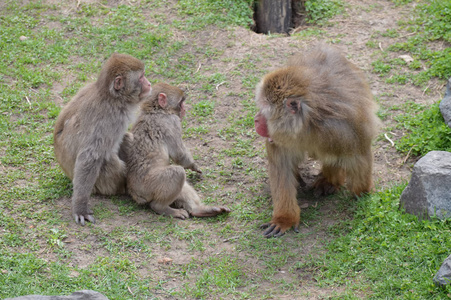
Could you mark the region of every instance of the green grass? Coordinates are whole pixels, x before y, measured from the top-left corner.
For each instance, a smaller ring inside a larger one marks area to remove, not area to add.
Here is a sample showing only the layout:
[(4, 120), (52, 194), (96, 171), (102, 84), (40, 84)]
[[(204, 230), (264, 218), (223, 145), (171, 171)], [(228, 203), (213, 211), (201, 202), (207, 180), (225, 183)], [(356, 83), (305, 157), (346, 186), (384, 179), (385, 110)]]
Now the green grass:
[[(249, 28), (252, 22), (252, 1), (187, 0), (170, 2), (143, 0), (114, 4), (104, 1), (73, 2), (55, 1), (7, 1), (0, 5), (0, 298), (30, 294), (67, 295), (77, 290), (92, 289), (103, 293), (110, 299), (267, 299), (315, 297), (318, 290), (326, 298), (380, 298), (430, 299), (447, 298), (451, 290), (433, 287), (431, 278), (450, 248), (449, 221), (420, 221), (398, 210), (398, 199), (403, 186), (381, 191), (367, 198), (352, 200), (347, 192), (315, 202), (301, 212), (303, 233), (289, 232), (281, 239), (264, 239), (258, 226), (271, 219), (272, 207), (268, 190), (264, 142), (254, 131), (254, 87), (267, 71), (281, 65), (289, 55), (313, 39), (340, 41), (345, 35), (331, 37), (325, 20), (344, 10), (341, 1), (307, 1), (311, 20), (320, 26), (311, 25), (308, 30), (291, 37), (249, 35), (240, 27)], [(144, 61), (150, 82), (164, 81), (182, 87), (187, 93), (188, 114), (183, 123), (185, 141), (203, 170), (203, 176), (187, 171), (188, 180), (202, 196), (203, 202), (210, 205), (225, 205), (233, 209), (230, 214), (207, 219), (196, 218), (180, 221), (154, 214), (149, 208), (137, 205), (125, 196), (95, 197), (91, 203), (98, 223), (76, 227), (70, 215), (71, 182), (64, 175), (54, 159), (52, 133), (55, 120), (61, 109), (83, 85), (95, 80), (103, 61), (115, 51), (128, 53)], [(447, 8), (434, 0), (430, 6), (418, 5), (421, 14), (411, 13), (418, 18), (401, 25), (422, 37), (424, 45), (415, 56), (410, 64), (388, 55), (374, 56), (372, 66), (382, 79), (399, 86), (411, 84), (416, 78), (393, 73), (394, 69), (407, 68), (416, 74), (426, 74), (424, 80), (447, 77), (447, 57), (441, 53), (422, 56), (429, 43), (449, 39), (441, 31), (448, 28), (446, 14), (439, 19), (438, 10)], [(436, 104), (429, 110), (416, 104), (407, 105), (399, 104), (381, 108), (379, 115), (389, 120), (394, 112), (398, 113), (399, 130), (409, 134), (410, 140), (398, 140), (399, 150), (418, 156), (428, 150), (449, 149), (449, 129), (443, 126)], [(376, 38), (398, 39), (397, 30), (378, 33), (366, 44), (375, 54), (379, 49)], [(272, 49), (285, 39), (292, 41), (286, 49)], [(428, 12), (433, 16), (423, 26), (429, 33), (423, 36), (420, 30)], [(158, 261), (165, 256), (173, 262), (164, 265)], [(378, 94), (379, 103), (393, 95)], [(429, 66), (429, 73), (421, 72), (423, 64)], [(311, 195), (300, 195), (300, 201), (306, 201)], [(395, 1), (400, 5), (410, 1)]]
[[(400, 22), (400, 28), (406, 31), (404, 41), (398, 41), (399, 34), (399, 30), (390, 29), (385, 32), (380, 33), (382, 37), (387, 37), (394, 38), (394, 42), (389, 45), (386, 50), (399, 55), (408, 53), (414, 60), (408, 63), (408, 68), (401, 68), (391, 72), (385, 68), (381, 70), (381, 64), (392, 66), (393, 64), (385, 54), (379, 64), (373, 64), (373, 71), (380, 74), (387, 76), (391, 74), (398, 78), (387, 80), (387, 83), (399, 83), (404, 84), (408, 82), (422, 86), (426, 84), (430, 79), (435, 77), (443, 79), (447, 79), (451, 77), (451, 47), (441, 46), (451, 43), (451, 1), (431, 0), (433, 1), (421, 2), (416, 7), (412, 18), (407, 18)], [(411, 2), (410, 0), (402, 0), (398, 1), (394, 1), (397, 5), (401, 5)], [(370, 40), (366, 46), (376, 48), (376, 42)], [(432, 44), (436, 46), (431, 47)]]
[(185, 286), (186, 296), (191, 296), (202, 299), (221, 296), (225, 297), (234, 297), (246, 298), (250, 296), (249, 293), (245, 293), (239, 292), (239, 288), (248, 283), (248, 279), (243, 268), (245, 264), (242, 262), (237, 261), (237, 258), (226, 255), (222, 255), (219, 257), (212, 257), (204, 263), (200, 261), (194, 261), (182, 270), (185, 276), (190, 277), (193, 271), (198, 272), (195, 284), (188, 284)]
[(396, 119), (405, 133), (401, 139), (396, 144), (397, 150), (405, 153), (409, 153), (414, 156), (423, 156), (431, 151), (451, 151), (451, 128), (445, 123), (439, 107), (439, 101), (430, 106), (419, 105), (412, 103), (409, 111), (405, 114), (399, 115)]
[[(357, 281), (360, 290), (372, 290), (366, 299), (445, 299), (450, 297), (451, 285), (439, 290), (431, 280), (443, 261), (449, 254), (451, 242), (450, 220), (434, 220), (419, 221), (416, 216), (404, 213), (399, 207), (399, 199), (405, 185), (400, 185), (364, 198), (357, 202), (354, 208), (353, 220), (341, 223), (329, 229), (337, 236), (327, 247), (328, 252), (320, 258), (299, 267), (316, 270), (315, 279), (324, 284), (339, 284), (354, 285)], [(345, 297), (341, 295), (335, 299), (361, 299), (351, 292)], [(343, 231), (348, 233), (343, 236)]]
[(177, 21), (173, 23), (178, 27), (187, 30), (198, 30), (203, 28), (208, 25), (214, 24), (220, 26), (227, 26), (234, 25), (246, 27), (250, 26), (252, 22), (252, 0), (227, 0), (223, 1), (207, 0), (182, 0), (177, 3), (179, 15), (188, 17), (182, 22)]
[(307, 15), (308, 22), (316, 24), (323, 25), (327, 24), (327, 21), (334, 16), (343, 12), (344, 5), (342, 1), (338, 0), (312, 0), (304, 2), (305, 8)]

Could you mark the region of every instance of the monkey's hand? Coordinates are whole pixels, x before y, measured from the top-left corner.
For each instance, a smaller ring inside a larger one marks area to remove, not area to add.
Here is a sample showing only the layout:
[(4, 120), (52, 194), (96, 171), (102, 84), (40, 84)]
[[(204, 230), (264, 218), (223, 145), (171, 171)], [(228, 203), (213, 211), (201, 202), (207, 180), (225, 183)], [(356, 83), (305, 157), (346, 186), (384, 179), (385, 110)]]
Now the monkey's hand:
[(198, 174), (202, 174), (202, 171), (198, 168), (196, 164), (194, 164), (189, 167), (187, 168), (189, 169), (198, 173)]
[(273, 218), (273, 220), (260, 226), (261, 229), (266, 229), (263, 234), (265, 238), (276, 237), (280, 237), (284, 235), (287, 230), (294, 226), (294, 231), (299, 234), (299, 220), (294, 224), (289, 224), (284, 220), (277, 222), (279, 218)]
[(80, 210), (80, 212), (78, 212), (74, 210), (73, 215), (76, 223), (79, 224), (83, 226), (85, 225), (85, 220), (90, 222), (94, 224), (95, 222), (95, 220), (93, 216), (93, 212), (91, 210), (87, 209), (85, 210)]

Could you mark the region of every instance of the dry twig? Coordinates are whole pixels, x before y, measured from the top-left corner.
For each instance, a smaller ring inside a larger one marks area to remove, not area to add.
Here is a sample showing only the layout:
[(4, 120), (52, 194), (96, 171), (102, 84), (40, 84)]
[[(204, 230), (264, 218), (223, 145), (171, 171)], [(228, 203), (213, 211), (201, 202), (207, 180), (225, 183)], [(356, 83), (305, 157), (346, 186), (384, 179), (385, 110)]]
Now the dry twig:
[(395, 146), (394, 142), (388, 137), (386, 133), (384, 133), (384, 137), (390, 142), (393, 147)]

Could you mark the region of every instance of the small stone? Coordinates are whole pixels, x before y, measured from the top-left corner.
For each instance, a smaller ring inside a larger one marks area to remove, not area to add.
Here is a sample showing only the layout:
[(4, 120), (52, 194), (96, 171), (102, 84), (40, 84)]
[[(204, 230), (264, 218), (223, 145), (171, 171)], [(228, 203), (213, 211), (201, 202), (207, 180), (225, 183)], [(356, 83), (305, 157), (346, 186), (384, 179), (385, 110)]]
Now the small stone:
[(28, 39), (29, 38), (25, 36), (21, 36), (18, 38), (22, 41), (24, 41)]
[(14, 298), (7, 298), (3, 300), (108, 300), (108, 298), (98, 292), (90, 290), (82, 290), (80, 291), (75, 292), (68, 296), (50, 296), (34, 295), (22, 296)]

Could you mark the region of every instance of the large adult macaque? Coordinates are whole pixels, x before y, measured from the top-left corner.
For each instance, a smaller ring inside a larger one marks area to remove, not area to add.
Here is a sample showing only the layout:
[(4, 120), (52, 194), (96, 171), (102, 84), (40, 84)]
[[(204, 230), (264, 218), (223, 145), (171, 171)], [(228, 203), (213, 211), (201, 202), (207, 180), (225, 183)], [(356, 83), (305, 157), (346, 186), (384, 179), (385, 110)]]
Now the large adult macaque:
[[(215, 207), (205, 206), (201, 204), (198, 194), (186, 181), (185, 169), (190, 169), (198, 173), (202, 173), (196, 165), (190, 152), (185, 146), (182, 140), (181, 120), (185, 114), (185, 96), (182, 90), (167, 84), (161, 83), (154, 85), (151, 95), (141, 104), (141, 114), (132, 129), (133, 141), (126, 151), (128, 172), (127, 177), (127, 188), (129, 193), (138, 204), (148, 204), (156, 213), (183, 219), (188, 218), (190, 214), (197, 217), (207, 217), (230, 211), (227, 207), (219, 206)], [(177, 165), (170, 165), (171, 160)]]
[(272, 220), (262, 226), (266, 237), (281, 236), (292, 226), (297, 232), (300, 220), (300, 210), (296, 198), (298, 182), (298, 165), (307, 155), (322, 162), (322, 171), (314, 186), (316, 196), (330, 194), (337, 190), (347, 181), (347, 186), (352, 193), (359, 196), (373, 189), (372, 172), (373, 155), (371, 149), (371, 143), (377, 132), (380, 121), (375, 114), (377, 108), (363, 73), (343, 56), (338, 50), (324, 45), (320, 45), (304, 55), (295, 55), (286, 66), (265, 75), (256, 88), (256, 103), (259, 111), (255, 117), (255, 127), (258, 134), (267, 138), (266, 146), (269, 165), (269, 179), (274, 208)]
[(54, 149), (56, 158), (64, 172), (73, 182), (72, 212), (76, 222), (84, 225), (86, 220), (94, 223), (95, 221), (92, 211), (88, 206), (91, 192), (107, 195), (111, 195), (125, 192), (126, 168), (124, 161), (119, 157), (121, 145), (130, 140), (131, 136), (126, 133), (129, 124), (135, 119), (140, 101), (150, 93), (151, 85), (144, 75), (144, 64), (139, 60), (129, 55), (115, 53), (104, 63), (97, 81), (86, 86), (78, 92), (75, 96), (62, 110), (56, 121), (54, 132)]

